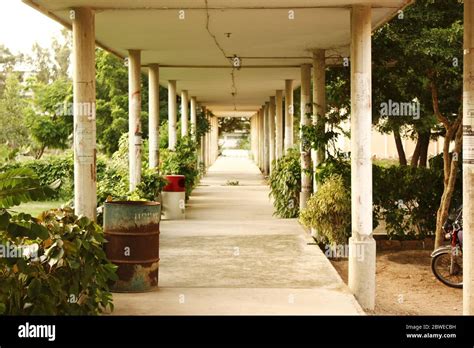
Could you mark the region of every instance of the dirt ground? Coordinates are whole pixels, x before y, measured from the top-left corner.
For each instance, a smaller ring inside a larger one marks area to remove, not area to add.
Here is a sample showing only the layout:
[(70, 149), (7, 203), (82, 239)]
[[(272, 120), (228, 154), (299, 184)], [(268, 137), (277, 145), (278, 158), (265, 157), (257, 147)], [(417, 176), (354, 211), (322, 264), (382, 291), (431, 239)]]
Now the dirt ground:
[[(378, 253), (377, 260), (377, 282), (376, 307), (374, 311), (369, 313), (375, 315), (462, 315), (462, 289), (456, 289), (445, 286), (435, 278), (431, 271), (430, 264), (430, 251), (420, 250), (411, 250), (407, 251), (383, 251)], [(330, 260), (343, 279), (347, 284), (347, 271), (348, 265), (347, 259), (338, 261)]]

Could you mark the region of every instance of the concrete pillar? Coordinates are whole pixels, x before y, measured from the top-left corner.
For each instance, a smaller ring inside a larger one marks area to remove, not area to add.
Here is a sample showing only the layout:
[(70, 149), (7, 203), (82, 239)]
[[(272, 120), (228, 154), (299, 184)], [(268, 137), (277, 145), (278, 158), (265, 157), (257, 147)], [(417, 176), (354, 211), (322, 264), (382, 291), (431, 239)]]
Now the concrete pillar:
[(463, 123), (464, 127), (463, 150), (463, 268), (463, 313), (466, 315), (474, 315), (474, 116), (474, 39), (474, 0), (464, 0), (464, 74)]
[(159, 86), (159, 64), (151, 64), (149, 67), (149, 168), (159, 168), (159, 140), (160, 118), (160, 109)]
[(268, 139), (269, 143), (269, 150), (268, 148), (269, 156), (269, 173), (271, 174), (272, 170), (273, 162), (275, 159), (275, 97), (270, 97), (270, 103), (268, 113), (269, 111), (268, 125), (269, 131), (269, 135)]
[(138, 50), (129, 50), (129, 184), (130, 191), (134, 191), (137, 186), (141, 181), (141, 170), (142, 148), (141, 111), (141, 52)]
[[(93, 11), (87, 8), (76, 8), (72, 25), (73, 45), (73, 75), (74, 127), (74, 206), (76, 215), (83, 215), (92, 220), (96, 220), (97, 197), (96, 192), (96, 102), (95, 75), (95, 16)], [(81, 107), (85, 104), (89, 107)]]
[[(206, 170), (207, 166), (206, 165), (206, 134), (208, 133), (204, 133), (201, 137), (201, 155), (200, 157), (202, 165), (204, 170)], [(202, 112), (204, 116), (205, 118), (206, 116), (206, 108), (205, 106), (201, 106)]]
[(266, 102), (264, 106), (264, 156), (263, 171), (265, 175), (269, 175), (269, 163), (270, 155), (269, 151), (270, 143), (269, 139), (270, 135), (269, 118), (270, 118), (269, 113), (269, 102)]
[(264, 114), (263, 109), (262, 107), (259, 111), (259, 167), (263, 174), (264, 168)]
[[(324, 123), (326, 111), (326, 79), (325, 50), (316, 50), (313, 54), (313, 126), (318, 124), (323, 125)], [(318, 151), (314, 151), (312, 156), (313, 162), (313, 173), (316, 173), (316, 167), (325, 160), (325, 149), (321, 149)], [(313, 191), (317, 193), (317, 183), (315, 177), (313, 177)]]
[[(312, 182), (311, 174), (308, 172), (311, 168), (311, 149), (310, 145), (303, 135), (303, 133), (300, 129), (300, 147), (301, 169), (302, 169), (301, 178), (300, 206), (300, 210), (304, 209), (311, 194), (312, 190), (311, 182)], [(300, 110), (301, 114), (300, 121), (300, 128), (311, 125), (312, 119), (311, 87), (311, 64), (303, 64), (301, 67), (301, 97)]]
[(190, 117), (191, 129), (191, 133), (193, 137), (194, 140), (197, 141), (196, 133), (197, 125), (197, 104), (196, 97), (191, 97), (190, 104)]
[(281, 90), (276, 90), (275, 107), (275, 138), (276, 136), (275, 143), (275, 158), (277, 159), (281, 158), (284, 153), (283, 138), (283, 107), (282, 103), (283, 103), (282, 97), (283, 91)]
[(183, 90), (181, 94), (181, 136), (185, 137), (188, 133), (188, 129), (189, 111), (189, 105), (188, 92), (187, 90)]
[(176, 146), (177, 138), (177, 130), (176, 126), (177, 120), (177, 113), (176, 90), (176, 80), (169, 80), (168, 85), (168, 133), (169, 143), (168, 147), (170, 150), (174, 150)]
[(371, 145), (372, 114), (371, 105), (371, 82), (372, 78), (371, 65), (371, 6), (360, 5), (352, 7), (351, 20), (351, 144), (352, 220), (352, 236), (349, 241), (349, 287), (363, 308), (368, 309), (373, 309), (375, 305), (376, 244), (372, 234), (373, 230), (372, 221), (372, 178)]
[(292, 148), (294, 144), (293, 127), (294, 104), (293, 97), (293, 80), (286, 80), (285, 83), (285, 121), (284, 144), (284, 148), (285, 154), (288, 149)]
[(255, 163), (257, 163), (258, 151), (258, 137), (257, 118), (257, 114), (255, 114), (250, 118), (251, 124), (251, 148), (252, 158)]

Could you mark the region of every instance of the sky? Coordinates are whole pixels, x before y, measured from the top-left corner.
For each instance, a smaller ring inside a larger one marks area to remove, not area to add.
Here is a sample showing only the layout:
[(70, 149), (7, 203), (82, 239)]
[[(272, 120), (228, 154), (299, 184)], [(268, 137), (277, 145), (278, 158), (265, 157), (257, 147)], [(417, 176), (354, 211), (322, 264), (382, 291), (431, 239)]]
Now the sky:
[(0, 44), (4, 45), (14, 53), (29, 53), (33, 44), (37, 42), (44, 47), (50, 47), (51, 42), (53, 37), (59, 37), (62, 26), (44, 15), (25, 4), (20, 0), (0, 0)]

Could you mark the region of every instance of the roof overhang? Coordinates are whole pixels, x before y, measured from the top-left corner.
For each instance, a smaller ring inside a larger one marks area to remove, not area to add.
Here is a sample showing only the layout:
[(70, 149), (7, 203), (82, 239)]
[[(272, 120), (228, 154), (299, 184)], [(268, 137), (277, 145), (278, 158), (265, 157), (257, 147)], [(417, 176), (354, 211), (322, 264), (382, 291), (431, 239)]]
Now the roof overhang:
[[(126, 57), (129, 49), (142, 49), (142, 66), (154, 63), (160, 64), (160, 84), (166, 86), (168, 80), (177, 80), (178, 91), (188, 90), (189, 95), (197, 97), (199, 103), (217, 115), (251, 116), (279, 89), (284, 89), (284, 80), (293, 79), (297, 87), (300, 82), (300, 65), (312, 62), (312, 52), (317, 49), (326, 49), (327, 64), (337, 64), (349, 56), (350, 34), (350, 11), (353, 5), (371, 5), (373, 9), (372, 24), (374, 30), (388, 21), (402, 9), (410, 4), (411, 0), (182, 0), (22, 0), (67, 27), (71, 28), (70, 10), (77, 7), (90, 7), (96, 11), (96, 39), (98, 45), (122, 58)], [(241, 69), (233, 69), (229, 58), (235, 55), (241, 58)]]

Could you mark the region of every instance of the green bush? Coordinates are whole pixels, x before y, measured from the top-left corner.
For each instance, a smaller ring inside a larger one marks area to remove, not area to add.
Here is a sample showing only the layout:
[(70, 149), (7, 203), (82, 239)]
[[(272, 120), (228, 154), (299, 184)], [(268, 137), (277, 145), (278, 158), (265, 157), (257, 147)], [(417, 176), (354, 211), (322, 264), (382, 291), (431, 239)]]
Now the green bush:
[(393, 166), (386, 168), (374, 167), (374, 212), (377, 218), (385, 220), (387, 233), (391, 239), (422, 239), (434, 233), (436, 225), (436, 216), (443, 190), (443, 173), (439, 170), (406, 166)]
[(315, 194), (308, 200), (307, 207), (300, 213), (300, 220), (303, 225), (309, 228), (314, 228), (333, 245), (346, 244), (351, 233), (351, 202), (350, 191), (347, 190), (342, 176), (338, 175), (333, 175), (326, 179)]
[(59, 188), (50, 194), (52, 195), (47, 199), (61, 199), (66, 200), (71, 199), (73, 195), (74, 165), (72, 153), (59, 156), (52, 156), (39, 160), (31, 160), (23, 162), (13, 162), (0, 167), (0, 172), (8, 171), (8, 170), (16, 168), (24, 168), (32, 170), (36, 174), (40, 181), (41, 185), (46, 186), (59, 181)]
[[(374, 229), (380, 220), (385, 220), (387, 234), (392, 239), (421, 239), (433, 234), (436, 226), (436, 215), (440, 202), (443, 189), (443, 176), (442, 165), (435, 159), (432, 163), (432, 168), (419, 168), (408, 166), (394, 166), (384, 167), (373, 164), (373, 183)], [(340, 175), (347, 190), (351, 190), (351, 163), (347, 160), (330, 158), (318, 167), (316, 174), (319, 182), (323, 183), (333, 175)], [(459, 178), (453, 200), (453, 206), (458, 206), (462, 201), (462, 180)]]
[(38, 220), (29, 215), (21, 214), (13, 216), (6, 210), (0, 210), (0, 243), (4, 246), (9, 246), (23, 251), (18, 257), (0, 258), (0, 312), (9, 315), (93, 315), (101, 313), (108, 308), (113, 309), (112, 296), (107, 283), (116, 280), (116, 267), (107, 260), (103, 248), (105, 241), (101, 227), (84, 217), (79, 218), (75, 216), (70, 208), (45, 212)]
[(269, 178), (270, 190), (270, 196), (273, 197), (273, 203), (275, 210), (274, 214), (281, 218), (294, 218), (298, 217), (299, 211), (299, 196), (301, 188), (301, 174), (300, 155), (298, 150), (294, 149), (290, 149), (287, 154), (272, 163), (272, 171)]
[(161, 150), (160, 156), (161, 160), (161, 173), (164, 175), (185, 175), (186, 195), (187, 200), (190, 196), (192, 191), (199, 181), (200, 173), (197, 156), (197, 144), (189, 135), (178, 139), (175, 150)]

